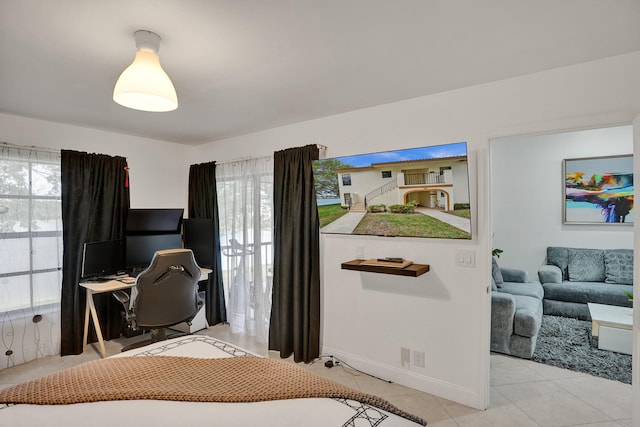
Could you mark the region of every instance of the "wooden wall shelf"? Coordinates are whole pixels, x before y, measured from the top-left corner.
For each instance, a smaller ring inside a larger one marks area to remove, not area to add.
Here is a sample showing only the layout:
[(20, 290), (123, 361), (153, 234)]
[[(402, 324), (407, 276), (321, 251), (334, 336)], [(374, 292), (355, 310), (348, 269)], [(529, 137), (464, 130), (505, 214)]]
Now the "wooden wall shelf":
[(357, 259), (341, 263), (341, 268), (347, 270), (352, 270), (356, 271), (377, 273), (416, 277), (422, 275), (430, 270), (430, 266), (425, 264), (411, 264), (403, 268), (371, 265), (362, 265), (367, 260), (361, 260)]

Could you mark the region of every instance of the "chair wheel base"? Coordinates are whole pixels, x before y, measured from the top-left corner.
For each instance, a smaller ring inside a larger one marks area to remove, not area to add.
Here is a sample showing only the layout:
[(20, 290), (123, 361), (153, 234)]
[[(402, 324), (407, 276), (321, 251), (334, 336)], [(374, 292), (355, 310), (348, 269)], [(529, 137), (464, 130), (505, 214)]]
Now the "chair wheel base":
[[(159, 329), (152, 329), (150, 338), (148, 339), (132, 343), (123, 347), (120, 352), (124, 352), (130, 350), (135, 349), (154, 343), (166, 340), (171, 338), (175, 338), (183, 336), (190, 335), (189, 333), (185, 333), (179, 332), (177, 333), (167, 334), (167, 328), (161, 328)], [(138, 335), (143, 333), (145, 331), (141, 330)]]

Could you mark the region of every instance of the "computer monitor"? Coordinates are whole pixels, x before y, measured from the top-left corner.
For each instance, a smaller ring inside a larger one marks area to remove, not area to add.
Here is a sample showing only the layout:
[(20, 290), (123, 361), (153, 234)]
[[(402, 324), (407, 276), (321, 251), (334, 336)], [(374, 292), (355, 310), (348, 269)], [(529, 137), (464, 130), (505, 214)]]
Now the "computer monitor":
[(88, 242), (84, 244), (83, 251), (81, 278), (85, 279), (93, 279), (113, 275), (124, 269), (124, 257), (123, 244), (122, 240), (110, 240), (106, 241)]
[(134, 270), (143, 269), (149, 266), (156, 251), (160, 250), (182, 248), (182, 239), (180, 234), (160, 234), (156, 235), (139, 235), (126, 237), (126, 268)]
[(192, 250), (197, 263), (201, 267), (213, 268), (214, 264), (214, 228), (213, 219), (188, 219), (183, 219), (183, 235), (184, 247)]
[(154, 234), (171, 234), (180, 233), (180, 229), (183, 216), (184, 209), (178, 208), (156, 209), (130, 209), (127, 216), (126, 235)]

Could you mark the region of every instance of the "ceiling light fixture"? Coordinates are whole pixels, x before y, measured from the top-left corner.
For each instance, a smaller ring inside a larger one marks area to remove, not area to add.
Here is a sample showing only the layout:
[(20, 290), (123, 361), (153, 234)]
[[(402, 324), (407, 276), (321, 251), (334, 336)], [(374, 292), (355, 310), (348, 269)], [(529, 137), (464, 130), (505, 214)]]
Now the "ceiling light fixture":
[(177, 94), (171, 80), (161, 66), (158, 53), (161, 38), (158, 34), (145, 30), (139, 30), (134, 33), (135, 43), (138, 50), (133, 61), (122, 73), (116, 82), (113, 93), (113, 98), (115, 102), (126, 107), (138, 110), (154, 112), (163, 112), (175, 110), (178, 106)]

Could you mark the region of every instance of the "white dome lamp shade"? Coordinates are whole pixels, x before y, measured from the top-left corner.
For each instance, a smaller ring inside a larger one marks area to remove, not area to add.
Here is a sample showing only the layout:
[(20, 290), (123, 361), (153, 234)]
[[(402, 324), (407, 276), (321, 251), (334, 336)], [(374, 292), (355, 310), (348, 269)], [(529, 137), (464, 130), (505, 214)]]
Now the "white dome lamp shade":
[(158, 54), (161, 37), (154, 32), (143, 30), (139, 30), (134, 33), (136, 44), (138, 50), (133, 61), (122, 73), (116, 82), (113, 94), (114, 101), (123, 106), (133, 109), (152, 112), (165, 112), (177, 109), (178, 105), (177, 95), (172, 82), (161, 66)]

